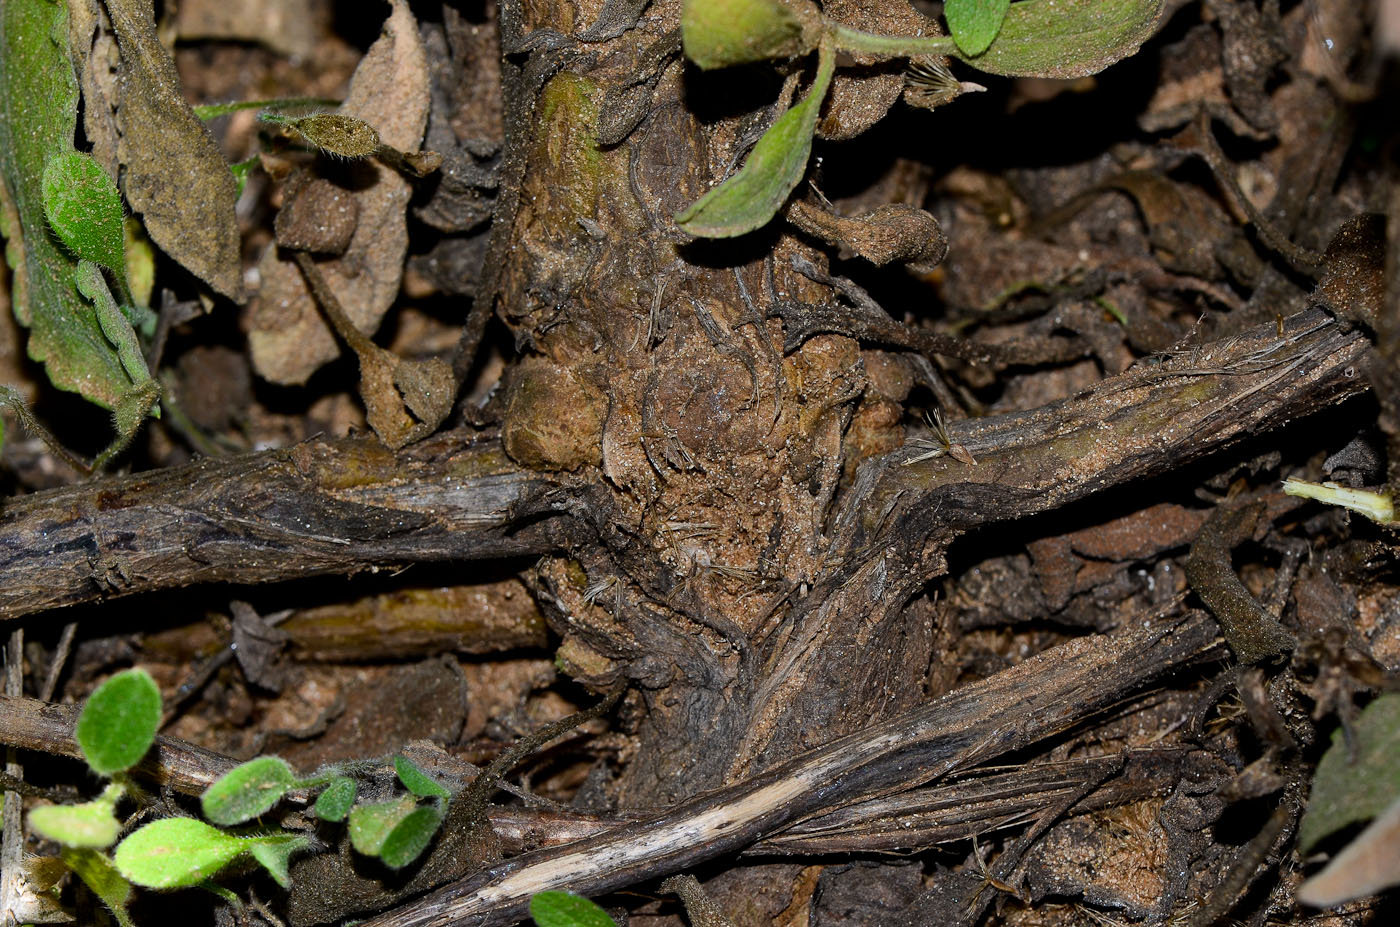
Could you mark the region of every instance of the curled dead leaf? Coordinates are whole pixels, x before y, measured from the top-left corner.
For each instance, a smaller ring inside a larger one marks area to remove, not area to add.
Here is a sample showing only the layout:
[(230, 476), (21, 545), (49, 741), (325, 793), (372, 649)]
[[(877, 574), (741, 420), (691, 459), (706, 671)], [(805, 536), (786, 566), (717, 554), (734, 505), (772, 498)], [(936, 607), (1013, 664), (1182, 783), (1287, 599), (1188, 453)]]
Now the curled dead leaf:
[[(373, 332), (398, 293), (408, 241), (406, 211), (413, 188), (396, 170), (371, 159), (345, 166), (353, 178), (358, 222), (343, 255), (317, 265), (350, 320), (360, 332)], [(341, 114), (355, 117), (374, 128), (384, 144), (408, 153), (417, 150), (425, 127), (429, 102), (429, 72), (416, 24), (406, 0), (394, 0), (382, 34), (357, 67)], [(340, 351), (294, 261), (271, 244), (258, 265), (263, 283), (250, 320), (249, 346), (255, 370), (263, 378), (278, 384), (301, 384)]]

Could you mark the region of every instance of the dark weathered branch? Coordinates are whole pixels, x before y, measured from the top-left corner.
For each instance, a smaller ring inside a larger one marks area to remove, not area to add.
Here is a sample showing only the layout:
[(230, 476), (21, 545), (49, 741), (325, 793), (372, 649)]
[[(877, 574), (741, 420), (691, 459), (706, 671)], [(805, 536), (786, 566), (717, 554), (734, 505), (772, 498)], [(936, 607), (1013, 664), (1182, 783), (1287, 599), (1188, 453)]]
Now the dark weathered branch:
[(1216, 642), (1215, 625), (1198, 612), (1181, 622), (1167, 622), (1114, 637), (1086, 637), (1055, 648), (981, 682), (960, 689), (917, 710), (796, 757), (756, 777), (693, 799), (663, 815), (565, 846), (528, 853), (442, 889), (418, 901), (364, 922), (369, 927), (482, 927), (512, 923), (524, 913), (530, 897), (539, 891), (564, 888), (595, 895), (682, 870), (749, 845), (803, 818), (908, 789), (1025, 746), (1065, 729), (1132, 691), (1212, 649)]
[[(78, 705), (48, 703), (34, 699), (0, 695), (0, 744), (77, 759), (83, 758), (72, 733), (80, 710)], [(138, 768), (139, 772), (153, 781), (182, 793), (197, 794), (237, 764), (236, 760), (186, 741), (158, 735), (155, 746)]]
[(978, 463), (970, 467), (946, 456), (908, 465), (919, 450), (898, 451), (862, 472), (841, 517), (846, 543), (863, 543), (884, 524), (892, 532), (923, 527), (926, 533), (945, 532), (1051, 510), (1117, 485), (1160, 475), (1235, 443), (1336, 404), (1368, 389), (1359, 367), (1371, 344), (1364, 332), (1317, 308), (1153, 363), (1144, 362), (1073, 397), (1023, 413), (957, 422), (949, 427), (950, 437), (976, 456)]
[(371, 437), (307, 442), (291, 448), (226, 459), (206, 459), (184, 466), (6, 500), (0, 518), (0, 618), (14, 618), (40, 610), (137, 592), (208, 582), (258, 583), (325, 573), (350, 573), (376, 565), (452, 559), (469, 560), (545, 552), (559, 546), (560, 519), (512, 517), (517, 509), (541, 510), (537, 500), (557, 486), (546, 478), (515, 468), (493, 442), (468, 447), (463, 436), (447, 434), (395, 456)]
[(791, 755), (808, 730), (854, 730), (864, 723), (868, 704), (863, 698), (829, 699), (824, 693), (851, 690), (852, 672), (871, 676), (863, 691), (879, 691), (882, 663), (863, 656), (897, 644), (903, 602), (943, 568), (942, 553), (953, 539), (971, 528), (1053, 510), (1114, 486), (1159, 476), (1236, 443), (1338, 403), (1367, 389), (1360, 371), (1370, 344), (1365, 334), (1321, 310), (1311, 310), (1154, 363), (1143, 363), (1076, 396), (1023, 413), (950, 424), (950, 439), (965, 446), (978, 461), (970, 466), (947, 455), (910, 463), (929, 448), (904, 448), (862, 468), (844, 502), (833, 533), (832, 564), (840, 564), (791, 616), (792, 633), (774, 634), (784, 650), (764, 660), (772, 669), (748, 706), (731, 703), (731, 711), (748, 713), (738, 727), (749, 733), (731, 771)]

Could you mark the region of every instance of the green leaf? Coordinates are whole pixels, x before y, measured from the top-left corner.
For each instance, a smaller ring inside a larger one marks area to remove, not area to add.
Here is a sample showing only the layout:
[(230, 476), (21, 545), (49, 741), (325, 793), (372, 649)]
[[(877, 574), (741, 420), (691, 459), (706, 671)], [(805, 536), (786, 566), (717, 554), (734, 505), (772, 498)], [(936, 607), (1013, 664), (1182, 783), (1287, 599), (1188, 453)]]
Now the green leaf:
[(399, 780), (409, 791), (419, 798), (429, 798), (433, 797), (445, 799), (451, 798), (449, 791), (430, 777), (408, 759), (402, 756), (394, 756), (394, 766)]
[(143, 887), (162, 890), (190, 887), (208, 879), (249, 848), (249, 839), (230, 835), (194, 818), (169, 818), (152, 822), (135, 831), (118, 845), (114, 855), (114, 862), (119, 872), (132, 883)]
[(1153, 34), (1163, 9), (1163, 0), (1026, 0), (1011, 5), (994, 40), (978, 55), (960, 49), (953, 54), (984, 72), (1008, 76), (1031, 76), (1066, 79), (1092, 75), (1135, 53), (1144, 41)]
[(67, 7), (65, 3), (31, 0), (0, 4), (0, 234), (6, 238), (6, 257), (12, 269), (12, 304), (17, 320), (29, 329), (27, 349), (30, 358), (43, 364), (50, 380), (57, 388), (73, 391), (107, 408), (114, 408), (131, 386), (114, 349), (104, 336), (92, 307), (80, 298), (72, 283), (76, 260), (51, 233), (44, 209), (43, 176), (49, 158), (74, 150), (78, 89), (68, 48)]
[(960, 51), (969, 56), (979, 55), (987, 49), (1001, 28), (1010, 4), (1010, 0), (945, 0), (944, 13), (950, 32)]
[(686, 0), (681, 17), (682, 42), (685, 56), (704, 70), (800, 54), (812, 50), (811, 41), (804, 41), (802, 23), (789, 6), (777, 0)]
[(804, 99), (786, 112), (771, 126), (754, 147), (740, 170), (676, 216), (681, 229), (695, 236), (715, 238), (739, 236), (760, 228), (770, 221), (803, 177), (811, 151), (812, 140), (820, 110), (834, 72), (835, 54), (829, 43), (823, 43), (815, 82)]
[(115, 184), (95, 159), (87, 154), (69, 150), (58, 152), (48, 158), (43, 175), (43, 200), (46, 217), (55, 234), (81, 259), (92, 261), (120, 275), (125, 273), (123, 210), (120, 195)]
[(114, 843), (120, 833), (121, 825), (114, 815), (113, 803), (99, 800), (75, 805), (59, 805), (39, 807), (30, 812), (28, 819), (31, 828), (46, 837), (68, 847), (98, 849), (104, 848)]
[(77, 721), (74, 736), (89, 766), (98, 774), (108, 776), (125, 770), (136, 764), (150, 748), (154, 740), (161, 713), (161, 700), (159, 691), (151, 677), (142, 669), (131, 669), (116, 674), (103, 683), (88, 699)]
[(1375, 699), (1360, 715), (1355, 725), (1356, 761), (1351, 763), (1349, 750), (1341, 730), (1335, 732), (1330, 746), (1319, 762), (1305, 812), (1299, 827), (1299, 851), (1306, 854), (1322, 839), (1343, 828), (1379, 815), (1400, 796), (1400, 694), (1386, 694)]
[(228, 826), (244, 823), (257, 817), (271, 809), (296, 782), (296, 776), (286, 762), (275, 756), (267, 756), (253, 759), (231, 770), (210, 786), (201, 797), (203, 815), (214, 824)]
[(248, 841), (248, 852), (283, 888), (289, 885), (289, 862), (292, 855), (308, 846), (308, 841), (300, 836), (286, 835), (276, 835), (268, 838), (261, 838)]
[(342, 776), (333, 779), (317, 798), (313, 808), (314, 815), (323, 820), (338, 822), (344, 820), (352, 808), (357, 790), (356, 781), (349, 777)]
[(614, 920), (600, 907), (590, 900), (569, 892), (555, 891), (546, 891), (535, 894), (530, 900), (530, 915), (539, 927), (616, 927)]
[(441, 825), (443, 816), (439, 809), (430, 805), (425, 805), (416, 808), (395, 825), (383, 841), (378, 855), (384, 864), (395, 869), (402, 868), (417, 859), (426, 848)]
[(348, 828), (353, 848), (364, 855), (375, 856), (379, 855), (388, 836), (399, 823), (415, 810), (416, 802), (412, 796), (405, 795), (377, 804), (356, 806), (350, 813)]
[(120, 927), (135, 927), (126, 909), (134, 890), (131, 883), (119, 873), (110, 859), (104, 854), (93, 849), (64, 847), (60, 852), (63, 861), (113, 913)]

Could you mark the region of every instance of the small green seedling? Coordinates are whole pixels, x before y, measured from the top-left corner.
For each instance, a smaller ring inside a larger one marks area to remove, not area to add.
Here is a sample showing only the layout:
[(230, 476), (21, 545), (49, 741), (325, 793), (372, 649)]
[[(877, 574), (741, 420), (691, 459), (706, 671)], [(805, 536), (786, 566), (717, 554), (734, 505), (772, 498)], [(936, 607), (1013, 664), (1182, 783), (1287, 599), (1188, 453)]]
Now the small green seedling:
[(116, 841), (122, 827), (115, 810), (129, 788), (124, 774), (141, 760), (153, 744), (161, 713), (160, 692), (149, 675), (139, 668), (115, 674), (94, 691), (81, 712), (73, 733), (81, 753), (94, 773), (113, 780), (95, 801), (71, 806), (52, 806), (35, 809), (28, 817), (30, 826), (38, 833), (60, 844), (63, 861), (107, 904), (122, 927), (132, 924), (125, 908), (132, 893), (131, 879), (120, 872), (103, 850)]
[[(272, 810), (291, 790), (320, 791), (311, 809), (319, 819), (334, 822), (347, 821), (352, 847), (394, 869), (402, 869), (420, 858), (440, 829), (452, 793), (409, 760), (399, 755), (392, 760), (397, 778), (407, 792), (383, 801), (355, 806), (359, 786), (355, 778), (333, 767), (308, 778), (299, 777), (286, 761), (274, 756), (258, 757), (234, 768), (210, 786), (201, 797), (201, 809), (210, 823), (182, 816), (148, 822), (117, 843), (122, 827), (115, 810), (131, 788), (125, 774), (151, 750), (161, 715), (161, 697), (150, 675), (136, 668), (114, 675), (90, 695), (75, 726), (75, 739), (91, 770), (112, 780), (97, 799), (83, 804), (36, 808), (28, 817), (34, 831), (61, 844), (63, 861), (110, 907), (122, 927), (132, 924), (126, 911), (135, 886), (160, 891), (200, 886), (214, 888), (208, 881), (238, 859), (252, 859), (284, 887), (288, 884), (291, 856), (308, 848), (310, 842), (299, 833), (263, 830), (227, 830), (254, 822)], [(105, 850), (117, 844), (110, 857)]]
[(530, 902), (530, 915), (538, 927), (616, 927), (615, 921), (600, 907), (589, 899), (572, 893), (560, 891), (545, 891), (534, 895)]
[[(209, 787), (200, 800), (206, 819), (224, 827), (248, 823), (270, 811), (291, 790), (321, 791), (312, 806), (312, 813), (326, 822), (347, 821), (352, 847), (364, 855), (376, 857), (391, 869), (401, 869), (419, 858), (441, 826), (451, 793), (406, 758), (398, 755), (392, 760), (398, 779), (409, 792), (381, 802), (354, 805), (358, 789), (356, 781), (333, 767), (305, 779), (299, 777), (283, 759), (269, 756), (256, 758), (236, 767)], [(248, 849), (255, 859), (263, 850)]]

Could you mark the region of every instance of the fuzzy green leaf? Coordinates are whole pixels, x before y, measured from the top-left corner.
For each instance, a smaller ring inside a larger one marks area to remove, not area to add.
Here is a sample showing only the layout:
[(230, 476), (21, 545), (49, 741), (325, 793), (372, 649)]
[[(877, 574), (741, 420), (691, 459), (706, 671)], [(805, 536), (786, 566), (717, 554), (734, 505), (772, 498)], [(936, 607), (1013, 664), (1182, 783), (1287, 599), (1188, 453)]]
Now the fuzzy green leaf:
[(676, 220), (682, 229), (695, 236), (714, 238), (736, 237), (755, 230), (767, 224), (782, 206), (804, 175), (810, 154), (817, 120), (834, 72), (835, 54), (829, 45), (824, 44), (815, 81), (805, 98), (786, 112), (771, 126), (754, 147), (740, 170), (677, 215)]
[(143, 887), (162, 890), (190, 887), (210, 878), (248, 848), (249, 840), (227, 834), (210, 825), (192, 818), (168, 818), (149, 823), (128, 836), (116, 849), (113, 859), (119, 872), (132, 883)]
[(30, 358), (43, 364), (50, 381), (60, 389), (74, 391), (107, 408), (115, 407), (131, 386), (114, 349), (103, 334), (93, 309), (75, 291), (72, 280), (77, 261), (52, 234), (44, 209), (44, 168), (52, 157), (74, 151), (78, 89), (68, 51), (67, 5), (49, 0), (0, 3), (0, 234), (6, 238), (6, 257), (12, 269), (12, 307), (19, 322), (28, 328), (27, 350)]
[(53, 231), (77, 257), (94, 262), (120, 275), (125, 273), (123, 210), (120, 195), (114, 182), (92, 156), (72, 150), (58, 152), (47, 159), (43, 176), (43, 198), (45, 214)]
[(438, 808), (430, 805), (425, 805), (416, 808), (401, 820), (386, 836), (378, 854), (386, 866), (397, 869), (408, 865), (417, 859), (426, 848), (441, 825), (444, 816)]
[(114, 815), (112, 803), (99, 800), (75, 805), (58, 805), (39, 807), (30, 812), (28, 819), (31, 828), (46, 837), (68, 847), (99, 849), (109, 846), (116, 841), (122, 826)]
[(250, 856), (255, 860), (284, 888), (289, 885), (289, 865), (290, 857), (307, 846), (307, 841), (302, 837), (290, 835), (277, 835), (272, 837), (249, 840), (247, 848)]
[(66, 864), (112, 912), (121, 927), (135, 927), (126, 909), (134, 890), (131, 883), (119, 873), (110, 858), (94, 849), (64, 847), (60, 854)]
[(447, 799), (451, 797), (449, 791), (430, 777), (408, 759), (402, 756), (394, 756), (394, 766), (399, 780), (409, 791), (419, 798), (438, 798)]
[(1379, 815), (1400, 796), (1400, 694), (1386, 694), (1377, 698), (1361, 713), (1355, 725), (1356, 761), (1352, 763), (1348, 746), (1340, 730), (1334, 733), (1331, 745), (1318, 763), (1306, 809), (1299, 827), (1299, 850), (1306, 855), (1322, 839), (1343, 828)]
[(231, 770), (210, 786), (201, 797), (203, 815), (214, 824), (228, 826), (244, 823), (263, 814), (273, 807), (296, 781), (296, 776), (286, 762), (275, 756), (266, 756), (253, 759)]
[(945, 0), (944, 13), (950, 32), (960, 51), (969, 56), (975, 56), (983, 53), (996, 37), (1007, 14), (1011, 0)]
[(342, 776), (333, 779), (317, 798), (313, 808), (314, 815), (323, 820), (337, 822), (344, 820), (353, 806), (357, 790), (356, 781), (348, 777)]
[(1163, 0), (1026, 0), (1011, 5), (995, 38), (980, 55), (957, 49), (955, 55), (984, 72), (1009, 76), (1030, 76), (1067, 79), (1092, 75), (1135, 53), (1144, 41), (1153, 34), (1163, 9)]
[(404, 795), (381, 803), (357, 806), (350, 812), (348, 827), (352, 845), (356, 851), (369, 856), (378, 856), (387, 838), (396, 826), (415, 810), (416, 803), (412, 795)]
[(530, 914), (538, 927), (616, 927), (615, 921), (600, 907), (590, 900), (569, 892), (555, 891), (545, 891), (534, 895), (530, 902)]
[(80, 749), (93, 771), (105, 776), (124, 771), (137, 763), (146, 753), (154, 741), (161, 714), (161, 698), (156, 684), (144, 670), (132, 669), (115, 674), (100, 686), (88, 699), (78, 719), (74, 734)]

